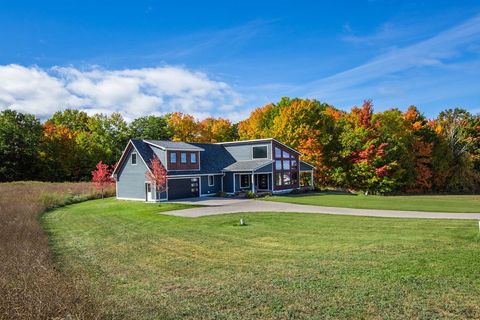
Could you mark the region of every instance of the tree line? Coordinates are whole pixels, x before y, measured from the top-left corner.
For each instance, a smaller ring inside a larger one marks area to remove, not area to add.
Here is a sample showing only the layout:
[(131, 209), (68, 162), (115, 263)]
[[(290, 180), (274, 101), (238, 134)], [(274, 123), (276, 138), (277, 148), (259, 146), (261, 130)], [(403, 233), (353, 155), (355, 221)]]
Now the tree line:
[(480, 192), (480, 116), (471, 114), (464, 109), (450, 109), (443, 111), (434, 119), (427, 119), (416, 107), (410, 106), (404, 113), (398, 109), (391, 109), (381, 112), (374, 112), (371, 101), (365, 101), (362, 106), (353, 108), (347, 112), (316, 100), (283, 98), (278, 102), (255, 109), (248, 118), (238, 123), (232, 123), (228, 119), (211, 117), (200, 121), (190, 115), (176, 112), (161, 116), (150, 115), (138, 118), (128, 124), (119, 113), (89, 115), (82, 111), (71, 109), (57, 112), (44, 122), (32, 115), (6, 109), (0, 113), (0, 181), (29, 180), (58, 181), (74, 181), (89, 180), (93, 169), (99, 161), (111, 165), (117, 162), (129, 138), (185, 141), (194, 142), (215, 142), (272, 137), (303, 152), (302, 159), (316, 166), (315, 182), (318, 187), (330, 187), (354, 189), (372, 193), (408, 192), (412, 193), (433, 192)]

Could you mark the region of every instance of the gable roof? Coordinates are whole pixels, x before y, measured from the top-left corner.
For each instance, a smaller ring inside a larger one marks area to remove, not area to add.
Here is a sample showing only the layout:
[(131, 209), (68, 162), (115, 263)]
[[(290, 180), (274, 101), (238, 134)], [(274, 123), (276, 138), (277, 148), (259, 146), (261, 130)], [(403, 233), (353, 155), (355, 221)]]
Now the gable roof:
[(164, 140), (142, 140), (145, 142), (160, 148), (164, 150), (169, 150), (188, 151), (204, 151), (204, 149), (189, 143)]
[(135, 139), (131, 139), (128, 143), (114, 169), (112, 173), (112, 176), (116, 174), (119, 168), (122, 166), (126, 156), (128, 153), (130, 146), (132, 146), (140, 157), (146, 166), (149, 171), (150, 169), (150, 161), (153, 157), (154, 153), (152, 149), (146, 144), (141, 140)]

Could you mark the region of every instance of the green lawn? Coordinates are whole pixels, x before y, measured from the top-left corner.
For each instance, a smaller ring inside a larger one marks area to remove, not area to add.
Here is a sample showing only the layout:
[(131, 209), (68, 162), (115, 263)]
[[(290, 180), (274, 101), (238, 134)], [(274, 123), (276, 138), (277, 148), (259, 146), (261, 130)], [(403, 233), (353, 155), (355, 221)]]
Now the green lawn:
[[(176, 205), (156, 205), (107, 199), (91, 201), (69, 206), (46, 214), (42, 221), (50, 235), (56, 259), (66, 273), (83, 273), (91, 279), (92, 288), (110, 317), (132, 319), (281, 319), (371, 318), (386, 319), (480, 318), (480, 239), (477, 221), (404, 219), (397, 219), (286, 213), (258, 213), (212, 216), (200, 218), (184, 218), (157, 214), (162, 210), (176, 209)], [(249, 225), (238, 226), (239, 217), (244, 217)]]
[(350, 208), (373, 209), (401, 210), (414, 211), (454, 212), (475, 213), (480, 213), (480, 195), (432, 195), (418, 196), (414, 195), (406, 196), (379, 196), (371, 195), (367, 196), (363, 195), (347, 194), (319, 193), (308, 193), (293, 195), (275, 196), (264, 198), (264, 200), (313, 205)]

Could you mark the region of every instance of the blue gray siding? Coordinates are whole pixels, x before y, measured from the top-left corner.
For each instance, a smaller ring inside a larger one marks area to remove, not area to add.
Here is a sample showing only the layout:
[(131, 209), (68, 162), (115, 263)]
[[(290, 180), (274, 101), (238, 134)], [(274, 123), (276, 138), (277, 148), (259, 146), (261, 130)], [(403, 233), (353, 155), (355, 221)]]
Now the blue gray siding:
[(265, 142), (253, 143), (249, 143), (244, 145), (229, 145), (225, 144), (224, 146), (227, 151), (238, 161), (247, 160), (251, 160), (253, 159), (252, 154), (252, 146), (260, 146), (267, 145), (267, 155), (270, 160), (272, 157), (272, 146), (271, 142)]
[(208, 176), (202, 176), (201, 179), (201, 194), (204, 195), (216, 194), (217, 192), (221, 191), (221, 186), (222, 180), (221, 182), (222, 176), (220, 175), (215, 175), (214, 178), (214, 186), (208, 186)]
[(228, 172), (230, 173), (225, 173), (225, 175), (223, 178), (223, 191), (229, 193), (233, 193), (233, 173)]
[(150, 147), (157, 156), (164, 167), (166, 168), (167, 162), (166, 155), (166, 151), (153, 146)]
[(122, 198), (129, 198), (134, 199), (145, 200), (145, 182), (146, 180), (145, 175), (147, 168), (139, 154), (137, 152), (137, 164), (132, 166), (131, 161), (131, 153), (136, 151), (133, 147), (128, 151), (128, 155), (122, 166), (118, 172), (117, 180), (117, 197)]
[(302, 161), (300, 161), (300, 171), (309, 171), (314, 169), (308, 164)]

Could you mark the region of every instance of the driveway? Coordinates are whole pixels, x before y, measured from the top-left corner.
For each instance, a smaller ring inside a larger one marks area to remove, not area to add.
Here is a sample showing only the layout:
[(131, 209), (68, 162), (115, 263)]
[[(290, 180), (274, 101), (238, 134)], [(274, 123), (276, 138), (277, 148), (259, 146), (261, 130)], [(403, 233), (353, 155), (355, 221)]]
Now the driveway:
[(285, 203), (279, 202), (247, 199), (210, 197), (186, 199), (180, 201), (171, 201), (177, 203), (196, 205), (200, 207), (164, 212), (161, 213), (184, 217), (199, 217), (213, 215), (247, 212), (285, 212), (308, 213), (316, 213), (342, 215), (381, 217), (404, 218), (454, 219), (463, 219), (480, 220), (480, 213), (453, 213), (433, 212), (411, 211), (385, 210), (363, 209), (342, 208)]

